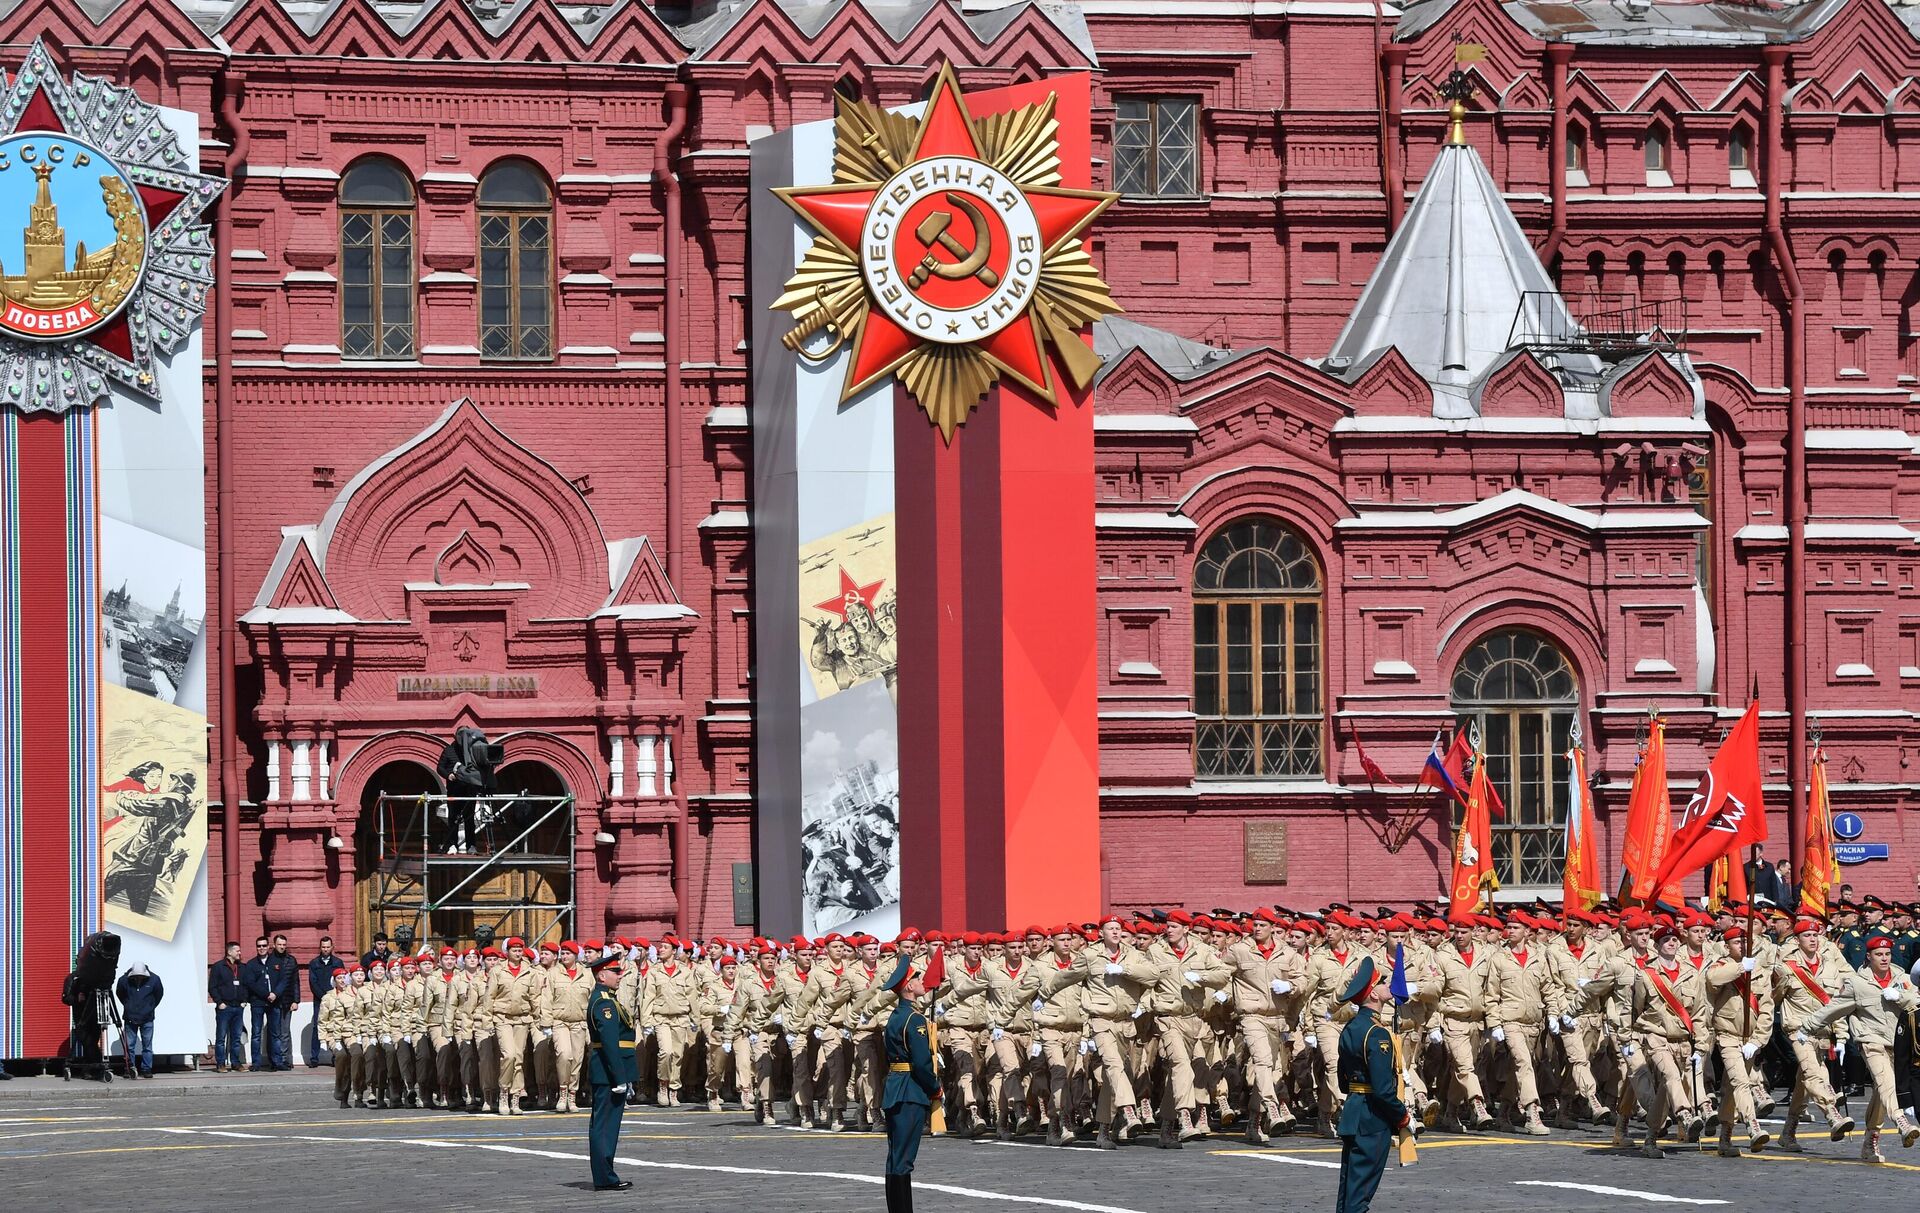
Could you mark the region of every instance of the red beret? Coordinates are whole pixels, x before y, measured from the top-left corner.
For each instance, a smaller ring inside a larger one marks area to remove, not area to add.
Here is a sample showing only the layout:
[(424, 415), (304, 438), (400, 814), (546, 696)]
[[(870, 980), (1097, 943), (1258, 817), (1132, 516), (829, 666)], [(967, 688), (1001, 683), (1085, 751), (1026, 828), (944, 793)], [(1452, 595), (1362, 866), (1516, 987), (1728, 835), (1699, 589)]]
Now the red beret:
[(504, 958), (504, 954), (500, 949), (490, 946), (482, 950), (482, 957)]
[(732, 954), (723, 954), (719, 962), (721, 968), (738, 965), (738, 957)]
[(1303, 918), (1298, 920), (1293, 924), (1294, 928), (1317, 935), (1325, 936), (1325, 927), (1320, 921), (1310, 918)]
[(539, 945), (539, 951), (553, 953), (558, 952), (558, 945), (551, 941), (542, 941)]
[(524, 948), (526, 946), (524, 940), (519, 937), (509, 937), (504, 946), (509, 949), (517, 946)]
[(1868, 940), (1866, 946), (1869, 951), (1879, 949), (1893, 947), (1892, 941), (1887, 935), (1875, 935)]
[(577, 942), (570, 940), (564, 940), (558, 946), (559, 953), (571, 953), (577, 956), (581, 950), (580, 946)]
[(965, 946), (980, 946), (984, 941), (980, 933), (975, 931), (964, 931), (959, 937), (959, 942)]
[(1169, 923), (1175, 923), (1185, 926), (1193, 926), (1195, 922), (1194, 916), (1183, 909), (1176, 909), (1168, 914), (1165, 920)]
[(348, 962), (341, 971), (350, 974), (362, 971), (361, 965), (355, 962)]
[(1045, 938), (1049, 935), (1048, 931), (1042, 927), (1037, 925), (1028, 925), (1021, 934), (1022, 938), (1035, 938), (1033, 937)]
[(455, 948), (449, 946), (443, 948), (440, 952), (440, 957), (453, 956), (458, 957), (459, 953)]
[(1680, 928), (1670, 921), (1660, 922), (1654, 932), (1654, 937), (1656, 941), (1664, 940), (1671, 937), (1678, 937), (1681, 933)]
[(1744, 940), (1748, 937), (1745, 923), (1736, 923), (1723, 929), (1722, 936), (1726, 940), (1739, 939)]
[(1123, 919), (1119, 915), (1110, 913), (1098, 919), (1098, 926), (1102, 928), (1109, 923), (1123, 923)]
[(583, 946), (587, 950), (599, 951), (603, 950), (604, 946), (603, 941), (596, 939), (585, 940)]
[(912, 927), (908, 927), (897, 936), (896, 942), (910, 941), (919, 941), (923, 939), (923, 934), (919, 929)]
[(1824, 924), (1816, 918), (1804, 917), (1796, 921), (1793, 928), (1793, 933), (1797, 935), (1820, 931), (1824, 929)]

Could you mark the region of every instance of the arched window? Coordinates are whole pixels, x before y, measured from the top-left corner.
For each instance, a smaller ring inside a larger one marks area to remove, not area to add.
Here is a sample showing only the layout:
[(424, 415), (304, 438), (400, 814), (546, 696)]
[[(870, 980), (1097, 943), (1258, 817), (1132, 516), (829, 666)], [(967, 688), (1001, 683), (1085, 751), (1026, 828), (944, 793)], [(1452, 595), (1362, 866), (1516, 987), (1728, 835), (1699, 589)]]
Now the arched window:
[(1214, 778), (1317, 778), (1323, 774), (1322, 608), (1320, 571), (1314, 556), (1296, 534), (1270, 519), (1238, 521), (1217, 533), (1201, 550), (1194, 571), (1194, 709), (1197, 715), (1195, 770), (1199, 776)]
[(361, 160), (347, 170), (340, 187), (340, 229), (342, 256), (342, 348), (345, 357), (355, 359), (408, 359), (415, 355), (414, 299), (415, 269), (414, 194), (411, 181), (399, 166), (382, 158)]
[(1589, 183), (1587, 168), (1587, 134), (1585, 126), (1577, 121), (1569, 121), (1566, 131), (1565, 154), (1565, 174), (1567, 184), (1584, 186)]
[(1484, 636), (1460, 661), (1452, 681), (1451, 702), (1463, 728), (1478, 728), (1490, 780), (1506, 809), (1492, 824), (1496, 873), (1503, 886), (1553, 885), (1561, 881), (1564, 852), (1563, 831), (1568, 800), (1569, 736), (1579, 702), (1576, 675), (1563, 654), (1546, 638), (1525, 629), (1507, 629)]
[(479, 187), (479, 248), (481, 311), (480, 346), (483, 357), (491, 359), (542, 359), (552, 356), (551, 195), (543, 176), (524, 162), (508, 161), (494, 166), (485, 173)]

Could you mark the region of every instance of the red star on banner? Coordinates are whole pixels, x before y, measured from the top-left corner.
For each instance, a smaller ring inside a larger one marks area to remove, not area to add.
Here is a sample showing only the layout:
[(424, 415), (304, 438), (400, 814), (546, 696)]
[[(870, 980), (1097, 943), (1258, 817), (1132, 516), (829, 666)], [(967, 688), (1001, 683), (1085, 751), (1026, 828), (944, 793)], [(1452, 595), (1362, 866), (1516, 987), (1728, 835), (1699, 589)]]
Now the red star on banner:
[[(858, 184), (783, 191), (788, 200), (817, 230), (842, 245), (851, 254), (861, 246), (864, 220), (879, 191), (877, 185)], [(1055, 400), (1051, 368), (1032, 307), (1021, 318), (978, 342), (976, 347), (995, 367), (1050, 404)], [(944, 71), (927, 106), (909, 164), (944, 155), (983, 159), (973, 120), (950, 73)], [(925, 340), (901, 327), (885, 309), (871, 308), (859, 329), (845, 395), (853, 395), (895, 370)], [(1111, 196), (1042, 186), (1021, 187), (1038, 221), (1041, 249), (1050, 251), (1078, 235), (1111, 203)]]
[(849, 608), (857, 602), (871, 612), (879, 591), (884, 584), (884, 579), (865, 585), (858, 584), (842, 565), (840, 569), (841, 591), (839, 595), (814, 605), (814, 609), (838, 615), (844, 621)]

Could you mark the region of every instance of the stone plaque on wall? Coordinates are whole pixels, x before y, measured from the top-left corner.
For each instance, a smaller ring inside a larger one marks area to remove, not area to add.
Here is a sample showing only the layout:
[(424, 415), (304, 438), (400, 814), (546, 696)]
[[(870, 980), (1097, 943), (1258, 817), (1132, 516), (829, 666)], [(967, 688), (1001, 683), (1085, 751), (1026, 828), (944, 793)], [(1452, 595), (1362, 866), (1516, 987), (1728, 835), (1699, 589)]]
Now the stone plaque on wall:
[(1262, 821), (1245, 821), (1243, 825), (1243, 849), (1244, 881), (1248, 884), (1286, 884), (1288, 880), (1287, 826), (1284, 822)]

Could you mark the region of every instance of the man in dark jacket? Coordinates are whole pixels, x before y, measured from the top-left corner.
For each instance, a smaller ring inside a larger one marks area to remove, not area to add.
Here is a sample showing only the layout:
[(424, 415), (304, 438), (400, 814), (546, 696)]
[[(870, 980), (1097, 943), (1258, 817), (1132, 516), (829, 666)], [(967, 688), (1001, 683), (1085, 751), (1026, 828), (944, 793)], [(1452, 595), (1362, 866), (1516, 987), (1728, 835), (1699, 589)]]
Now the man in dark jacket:
[(115, 992), (122, 1008), (122, 1040), (128, 1078), (151, 1078), (153, 1061), (152, 1046), (154, 1023), (158, 1006), (164, 996), (163, 982), (142, 964), (135, 964), (117, 982)]
[(278, 1012), (271, 1047), (273, 1069), (283, 1071), (292, 1070), (292, 1049), (291, 1024), (301, 1000), (301, 965), (289, 950), (288, 937), (283, 934), (276, 934), (266, 963), (271, 976), (272, 1004)]
[(243, 1055), (243, 1024), (250, 999), (242, 976), (243, 968), (240, 958), (240, 944), (236, 941), (228, 941), (223, 958), (209, 967), (208, 997), (216, 1009), (216, 1029), (214, 1041), (215, 1073), (240, 1071)]
[(361, 964), (363, 968), (370, 968), (376, 961), (382, 965), (388, 964), (393, 954), (390, 947), (389, 936), (383, 931), (379, 931), (373, 938), (371, 949), (362, 955)]
[(307, 1068), (317, 1068), (322, 1050), (318, 1035), (318, 1011), (321, 998), (333, 989), (333, 973), (345, 967), (345, 961), (333, 952), (332, 939), (324, 935), (319, 942), (319, 953), (306, 966), (309, 991), (315, 1008), (303, 1040), (303, 1050)]

